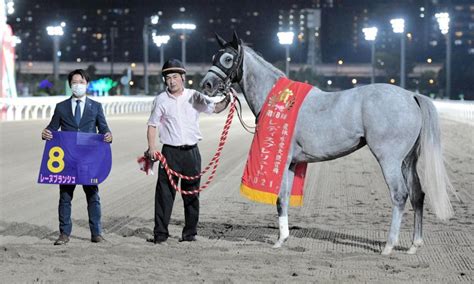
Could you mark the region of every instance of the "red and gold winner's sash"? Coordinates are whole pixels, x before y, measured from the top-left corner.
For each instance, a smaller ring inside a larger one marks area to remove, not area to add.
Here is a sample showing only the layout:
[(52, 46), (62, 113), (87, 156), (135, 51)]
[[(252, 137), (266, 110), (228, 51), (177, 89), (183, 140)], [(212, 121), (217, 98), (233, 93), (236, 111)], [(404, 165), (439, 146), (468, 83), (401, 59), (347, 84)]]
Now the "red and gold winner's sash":
[[(276, 83), (268, 95), (260, 113), (256, 130), (243, 174), (241, 188), (241, 194), (251, 200), (258, 202), (270, 204), (276, 204), (281, 185), (284, 171), (288, 161), (288, 153), (291, 145), (294, 129), (297, 119), (300, 107), (312, 86), (308, 84), (292, 81), (286, 78), (280, 78)], [(307, 163), (298, 163), (296, 165), (290, 200), (290, 206), (301, 206), (303, 203), (303, 189)]]

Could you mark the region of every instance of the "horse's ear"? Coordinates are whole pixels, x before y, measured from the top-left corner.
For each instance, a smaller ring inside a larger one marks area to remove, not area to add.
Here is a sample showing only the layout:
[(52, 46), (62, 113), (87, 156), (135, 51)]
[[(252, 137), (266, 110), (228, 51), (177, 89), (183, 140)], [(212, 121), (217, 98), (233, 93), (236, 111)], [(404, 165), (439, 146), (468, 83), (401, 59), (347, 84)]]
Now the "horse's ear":
[(235, 30), (234, 29), (233, 38), (233, 39), (231, 43), (232, 47), (235, 47), (233, 48), (238, 49), (238, 47), (241, 42), (241, 40), (239, 39), (237, 34)]
[(225, 46), (226, 42), (225, 40), (216, 33), (215, 32), (215, 36), (218, 43), (221, 48), (223, 48)]

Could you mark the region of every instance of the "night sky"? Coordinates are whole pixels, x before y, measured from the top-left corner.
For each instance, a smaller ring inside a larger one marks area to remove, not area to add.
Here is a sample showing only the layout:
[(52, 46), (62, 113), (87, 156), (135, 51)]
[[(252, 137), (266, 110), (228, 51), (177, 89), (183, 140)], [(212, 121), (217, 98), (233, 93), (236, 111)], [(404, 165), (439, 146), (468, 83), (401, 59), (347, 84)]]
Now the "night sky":
[[(144, 19), (154, 13), (161, 12), (159, 23), (154, 29), (159, 33), (170, 33), (172, 38), (166, 48), (167, 57), (179, 57), (181, 53), (179, 35), (170, 28), (173, 22), (186, 20), (197, 24), (197, 29), (189, 36), (187, 52), (188, 62), (204, 62), (209, 61), (217, 46), (214, 40), (214, 33), (218, 33), (229, 40), (234, 29), (245, 42), (271, 62), (280, 61), (285, 51), (279, 44), (276, 35), (279, 28), (279, 15), (308, 8), (322, 8), (322, 24), (320, 34), (322, 62), (333, 62), (339, 58), (345, 58), (346, 62), (365, 62), (369, 59), (370, 49), (361, 32), (364, 26), (376, 24), (379, 28), (378, 49), (396, 52), (399, 42), (390, 29), (389, 19), (403, 14), (407, 19), (407, 32), (413, 33), (413, 39), (408, 44), (408, 55), (418, 61), (423, 61), (426, 56), (442, 59), (444, 50), (441, 44), (430, 46), (430, 42), (442, 39), (433, 22), (432, 16), (436, 10), (442, 8), (444, 2), (452, 2), (464, 4), (471, 2), (466, 0), (452, 1), (416, 1), (412, 0), (398, 1), (333, 0), (307, 1), (282, 0), (262, 1), (253, 0), (235, 1), (210, 0), (204, 1), (135, 1), (115, 0), (89, 1), (31, 0), (27, 1), (15, 1), (16, 12), (8, 17), (8, 21), (22, 41), (19, 53), (22, 60), (46, 61), (51, 59), (51, 40), (45, 31), (45, 27), (63, 21), (67, 24), (61, 44), (62, 61), (76, 61), (78, 57), (88, 61), (110, 61), (111, 52), (110, 27), (116, 27), (118, 36), (115, 42), (114, 53), (115, 61), (137, 61), (143, 59), (143, 48), (142, 31)], [(293, 62), (306, 62), (307, 42), (295, 42), (292, 49)], [(159, 61), (159, 51), (151, 42), (150, 51), (150, 61)], [(420, 19), (420, 7), (425, 7), (427, 16)], [(461, 52), (469, 48), (462, 45), (453, 47)], [(474, 32), (464, 34), (471, 37), (471, 47), (473, 46)]]

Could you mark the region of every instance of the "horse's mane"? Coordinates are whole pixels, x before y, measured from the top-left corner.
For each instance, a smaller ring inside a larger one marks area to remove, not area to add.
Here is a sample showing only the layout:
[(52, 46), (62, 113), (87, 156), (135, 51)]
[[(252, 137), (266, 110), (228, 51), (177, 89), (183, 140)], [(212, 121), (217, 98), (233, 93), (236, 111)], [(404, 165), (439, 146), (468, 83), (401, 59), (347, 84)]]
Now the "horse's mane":
[(244, 49), (246, 51), (252, 55), (258, 62), (259, 63), (269, 69), (274, 73), (275, 73), (280, 76), (285, 76), (283, 72), (277, 68), (275, 67), (267, 61), (251, 48), (248, 46), (244, 44), (242, 46)]

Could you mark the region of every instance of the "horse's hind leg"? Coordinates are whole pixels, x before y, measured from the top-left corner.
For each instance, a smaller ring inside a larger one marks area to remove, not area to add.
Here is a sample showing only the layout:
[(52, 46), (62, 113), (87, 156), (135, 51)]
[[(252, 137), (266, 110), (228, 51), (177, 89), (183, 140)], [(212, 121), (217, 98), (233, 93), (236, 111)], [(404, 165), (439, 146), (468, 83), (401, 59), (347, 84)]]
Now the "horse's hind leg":
[(393, 206), (392, 213), (392, 219), (387, 242), (382, 252), (382, 255), (388, 255), (393, 251), (394, 246), (398, 244), (398, 240), (403, 213), (406, 202), (408, 196), (408, 192), (402, 172), (401, 167), (401, 162), (394, 160), (382, 160), (380, 163), (386, 182), (389, 188)]
[(292, 164), (288, 167), (287, 167), (283, 174), (282, 183), (277, 201), (277, 208), (279, 219), (279, 238), (273, 247), (278, 248), (282, 246), (289, 236), (288, 213), (290, 197), (291, 189), (293, 184), (295, 164)]
[(425, 195), (421, 188), (420, 181), (416, 171), (416, 165), (417, 159), (416, 154), (412, 154), (406, 161), (408, 165), (405, 172), (406, 183), (409, 189), (409, 194), (411, 203), (414, 210), (414, 230), (412, 244), (410, 248), (407, 253), (410, 254), (415, 254), (418, 248), (423, 245), (422, 232), (422, 225), (423, 211), (424, 199)]

